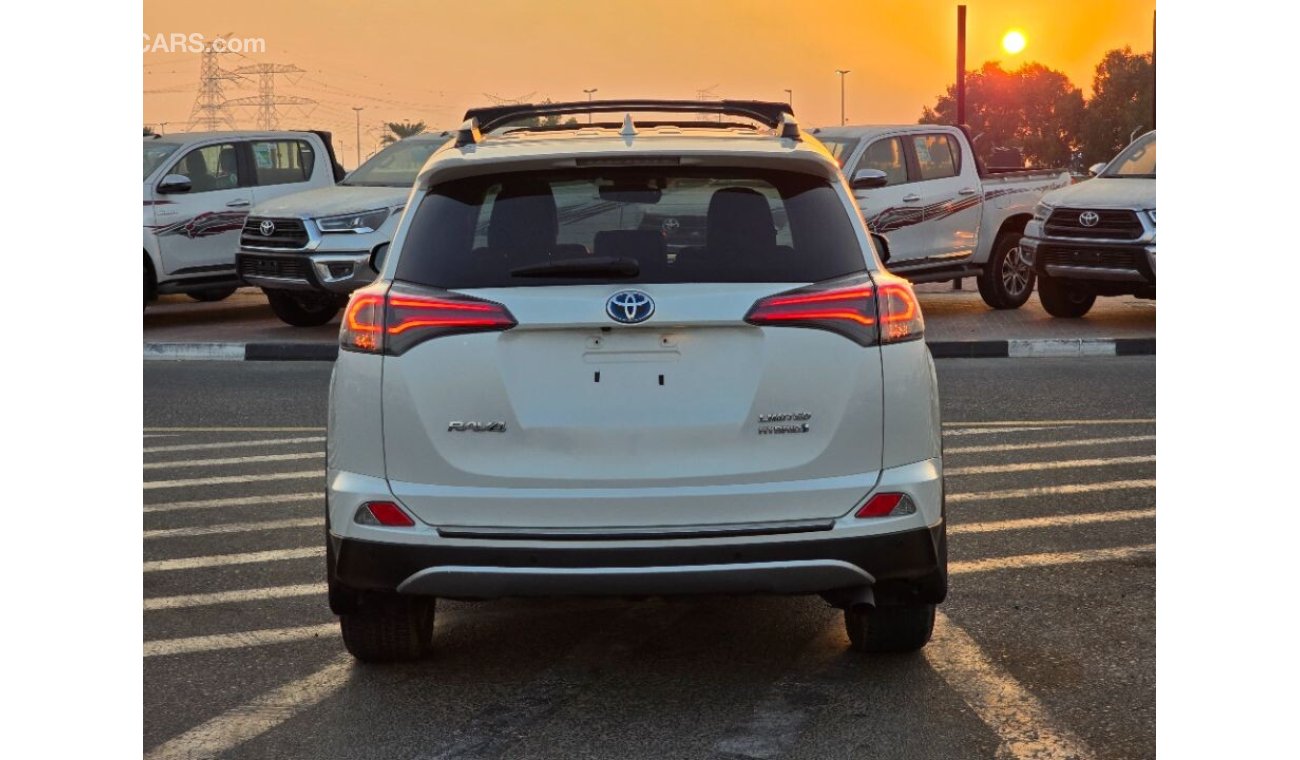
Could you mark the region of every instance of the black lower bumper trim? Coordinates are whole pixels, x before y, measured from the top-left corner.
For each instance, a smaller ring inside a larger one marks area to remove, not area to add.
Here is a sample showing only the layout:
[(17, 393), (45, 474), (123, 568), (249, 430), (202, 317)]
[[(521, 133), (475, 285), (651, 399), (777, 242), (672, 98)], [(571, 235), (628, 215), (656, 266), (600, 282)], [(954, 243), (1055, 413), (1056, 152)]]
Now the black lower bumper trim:
[(895, 596), (913, 601), (940, 602), (947, 593), (947, 554), (945, 525), (935, 527), (875, 536), (814, 539), (803, 537), (780, 541), (707, 545), (689, 544), (648, 547), (619, 547), (597, 548), (566, 546), (545, 547), (412, 545), (369, 542), (330, 535), (330, 581), (357, 590), (393, 591), (406, 579), (422, 570), (443, 566), (471, 566), (514, 568), (622, 568), (709, 565), (807, 560), (839, 560), (859, 567), (876, 579), (877, 598)]

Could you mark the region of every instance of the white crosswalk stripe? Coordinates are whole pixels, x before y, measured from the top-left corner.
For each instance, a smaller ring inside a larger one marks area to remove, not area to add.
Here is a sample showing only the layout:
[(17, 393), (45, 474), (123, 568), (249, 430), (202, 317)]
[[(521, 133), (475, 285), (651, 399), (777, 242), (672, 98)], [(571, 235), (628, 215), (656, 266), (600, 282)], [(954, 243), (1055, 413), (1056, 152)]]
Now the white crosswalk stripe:
[(143, 535), (146, 540), (164, 538), (188, 537), (285, 529), (292, 528), (324, 527), (324, 517), (307, 518), (288, 519), (247, 523), (234, 523), (166, 529), (146, 530)]
[(143, 486), (144, 490), (244, 483), (267, 481), (317, 478), (324, 479), (325, 471), (323, 469), (306, 471), (225, 476), (157, 481), (145, 481)]
[(1071, 447), (1098, 446), (1125, 443), (1132, 443), (1155, 440), (1155, 435), (1138, 435), (1119, 437), (1080, 439), (1069, 439), (1054, 441), (1046, 441), (1018, 444), (999, 444), (979, 446), (947, 447), (943, 450), (945, 455), (980, 453), (989, 453)]
[(298, 452), (292, 453), (192, 460), (173, 460), (158, 462), (150, 462), (143, 465), (144, 470), (171, 468), (181, 469), (187, 468), (264, 463), (271, 462), (288, 461), (325, 458), (325, 452), (315, 451), (313, 452)]
[(144, 611), (149, 611), (206, 606), (219, 604), (236, 603), (322, 594), (326, 593), (326, 585), (322, 583), (314, 583), (238, 590), (197, 594), (150, 598), (144, 599)]
[(193, 444), (182, 444), (165, 446), (149, 447), (144, 448), (144, 454), (186, 451), (217, 450), (236, 448), (282, 445), (293, 445), (323, 442), (327, 439), (323, 436), (267, 439), (248, 441), (233, 441)]
[(998, 756), (1019, 760), (1091, 760), (1096, 756), (1079, 738), (1056, 724), (1040, 701), (986, 655), (971, 637), (940, 611), (936, 615), (934, 637), (922, 652), (928, 663), (1002, 741), (1001, 751)]
[(322, 637), (338, 637), (338, 622), (287, 628), (255, 630), (212, 635), (148, 641), (144, 643), (144, 657), (149, 657), (242, 648), (293, 642)]
[(331, 659), (325, 666), (302, 678), (293, 680), (246, 703), (233, 708), (166, 742), (145, 755), (145, 760), (211, 760), (242, 744), (275, 728), (305, 710), (321, 702), (339, 690), (347, 681), (355, 666), (350, 656), (344, 654)]
[(1069, 469), (1114, 466), (1154, 462), (1155, 455), (1117, 457), (1070, 460), (1058, 460), (1035, 462), (1025, 462), (994, 465), (946, 468), (944, 474), (950, 476), (979, 475), (1059, 469)]
[(1057, 565), (1066, 565), (1129, 559), (1155, 552), (1155, 544), (1148, 545), (1121, 547), (1064, 552), (1044, 553), (964, 561), (950, 562), (949, 567), (950, 574), (962, 574), (1011, 569), (1019, 569)]
[(1156, 509), (1142, 509), (1066, 515), (1047, 517), (1016, 519), (1001, 521), (949, 525), (947, 531), (949, 535), (999, 532), (1056, 527), (1069, 527), (1078, 525), (1153, 519), (1156, 515)]
[(193, 569), (266, 562), (292, 560), (324, 556), (325, 546), (317, 546), (231, 554), (191, 557), (167, 560), (148, 561), (144, 563), (144, 572), (154, 572)]
[(943, 421), (942, 426), (989, 426), (1057, 425), (1066, 426), (1099, 425), (1152, 424), (1156, 422), (1156, 418), (1126, 418), (1106, 419), (1072, 419), (1050, 420), (1009, 420), (987, 421)]
[(144, 513), (166, 512), (180, 510), (254, 506), (291, 503), (323, 503), (324, 492), (308, 493), (276, 494), (272, 495), (213, 499), (165, 503), (145, 505), (143, 509)]
[(1068, 426), (1026, 426), (1022, 427), (973, 427), (946, 429), (941, 432), (945, 438), (949, 437), (969, 435), (1002, 435), (1008, 433), (1053, 430), (1063, 429)]
[(974, 501), (991, 501), (1021, 498), (1033, 498), (1044, 496), (1071, 495), (1085, 493), (1156, 488), (1155, 479), (1143, 479), (1077, 484), (1069, 484), (991, 491), (952, 492), (945, 497), (949, 503), (958, 503)]

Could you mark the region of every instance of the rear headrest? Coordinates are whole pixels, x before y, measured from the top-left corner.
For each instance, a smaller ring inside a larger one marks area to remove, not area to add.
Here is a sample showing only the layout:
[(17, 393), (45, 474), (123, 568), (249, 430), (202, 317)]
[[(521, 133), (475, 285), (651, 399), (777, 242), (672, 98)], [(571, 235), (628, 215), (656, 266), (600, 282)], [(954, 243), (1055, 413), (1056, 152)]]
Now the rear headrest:
[(488, 227), (488, 246), (513, 257), (522, 255), (540, 260), (547, 256), (556, 243), (558, 234), (558, 218), (555, 200), (549, 184), (541, 181), (528, 180), (505, 185), (495, 198)]
[(710, 254), (748, 252), (760, 254), (770, 252), (775, 248), (776, 230), (769, 202), (761, 193), (749, 188), (724, 188), (715, 192), (710, 201), (707, 219), (706, 246)]

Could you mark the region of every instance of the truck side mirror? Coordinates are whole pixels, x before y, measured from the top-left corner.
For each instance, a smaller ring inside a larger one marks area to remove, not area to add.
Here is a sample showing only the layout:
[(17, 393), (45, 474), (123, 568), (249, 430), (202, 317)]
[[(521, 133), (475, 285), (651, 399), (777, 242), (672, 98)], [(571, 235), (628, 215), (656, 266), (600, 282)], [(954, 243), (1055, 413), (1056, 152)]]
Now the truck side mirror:
[(382, 268), (391, 243), (386, 242), (378, 245), (372, 250), (369, 261), (370, 268), (378, 274)]
[(187, 193), (191, 191), (192, 187), (191, 181), (188, 177), (178, 174), (169, 174), (164, 177), (157, 188), (157, 192), (161, 194), (172, 194)]
[(1089, 167), (1089, 172), (1090, 176), (1097, 176), (1106, 168), (1107, 164), (1103, 162), (1095, 164)]
[(854, 173), (851, 183), (852, 189), (871, 189), (884, 187), (888, 184), (889, 178), (885, 172), (877, 169), (861, 169)]

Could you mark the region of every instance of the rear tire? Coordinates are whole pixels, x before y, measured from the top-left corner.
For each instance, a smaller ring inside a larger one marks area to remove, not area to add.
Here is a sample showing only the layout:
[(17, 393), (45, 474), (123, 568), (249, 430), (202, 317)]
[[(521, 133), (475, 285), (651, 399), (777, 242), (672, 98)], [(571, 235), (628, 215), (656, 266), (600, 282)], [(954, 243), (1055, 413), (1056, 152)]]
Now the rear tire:
[(273, 312), (280, 320), (290, 325), (300, 327), (311, 327), (323, 325), (331, 321), (341, 308), (332, 297), (311, 293), (300, 293), (291, 291), (271, 290), (263, 290)]
[(1020, 244), (1021, 231), (1007, 231), (997, 237), (988, 262), (977, 279), (978, 289), (985, 303), (995, 309), (1015, 309), (1025, 304), (1034, 290), (1035, 274), (1032, 264), (1023, 260)]
[(147, 255), (144, 258), (143, 283), (143, 298), (144, 308), (147, 308), (148, 304), (157, 299), (157, 282), (153, 267)]
[(398, 662), (418, 660), (427, 656), (431, 652), (435, 605), (435, 600), (431, 598), (389, 594), (368, 596), (362, 600), (355, 611), (340, 615), (340, 626), (345, 647), (356, 659), (365, 662)]
[(1043, 275), (1039, 280), (1038, 292), (1042, 306), (1052, 317), (1065, 318), (1078, 318), (1084, 316), (1095, 303), (1096, 295), (1068, 282)]
[(918, 651), (930, 640), (934, 624), (936, 604), (913, 604), (906, 605), (873, 607), (869, 605), (856, 605), (845, 609), (844, 616), (851, 650), (866, 653), (898, 653)]
[(191, 299), (200, 302), (218, 302), (224, 300), (234, 294), (238, 288), (235, 287), (227, 287), (223, 288), (213, 288), (186, 292)]

